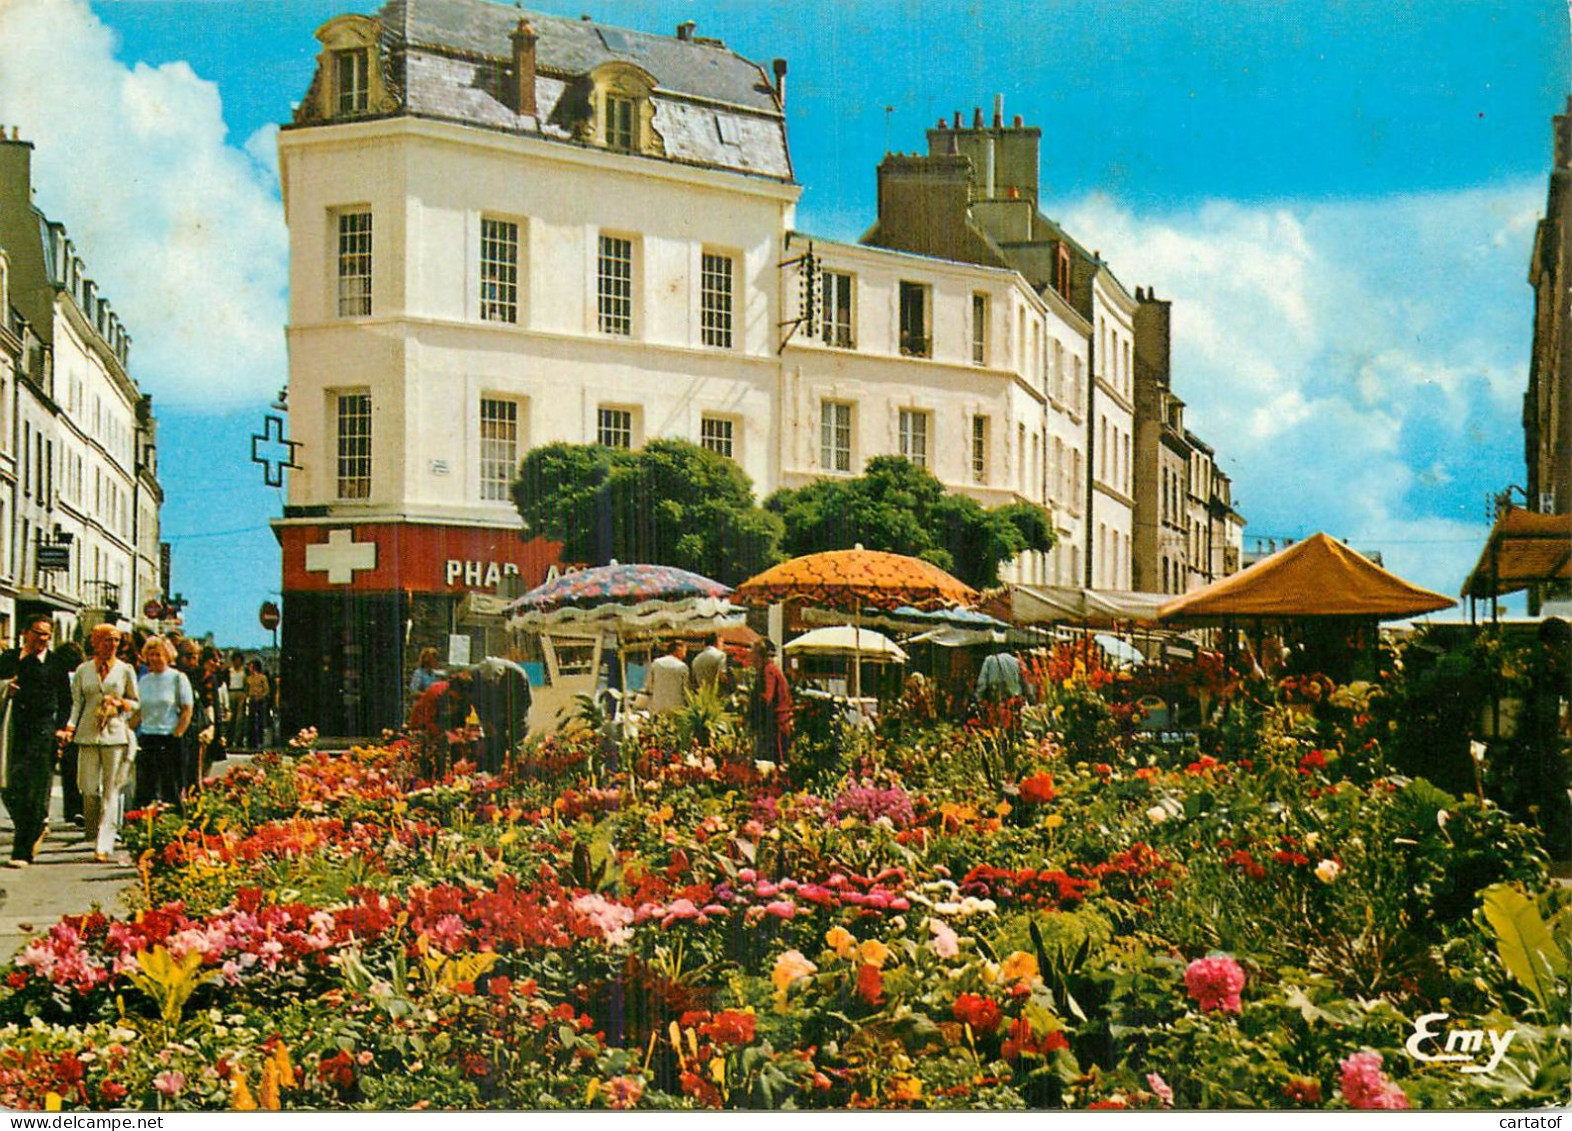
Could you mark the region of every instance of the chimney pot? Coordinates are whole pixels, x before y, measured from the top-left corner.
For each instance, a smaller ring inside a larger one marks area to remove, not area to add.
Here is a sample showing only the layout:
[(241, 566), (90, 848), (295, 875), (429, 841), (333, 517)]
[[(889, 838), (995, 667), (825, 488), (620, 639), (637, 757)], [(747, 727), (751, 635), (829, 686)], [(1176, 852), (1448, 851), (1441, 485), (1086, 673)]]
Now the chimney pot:
[(1022, 115), (1016, 114), (1013, 118), (1012, 123), (1014, 129), (1019, 129), (1024, 127), (1024, 120)]
[(696, 29), (696, 22), (692, 20), (688, 20), (678, 24), (676, 31), (678, 40), (687, 42), (692, 40)]
[(1002, 128), (1004, 119), (1004, 97), (1002, 93), (995, 94), (994, 102), (993, 123), (994, 128)]
[(980, 107), (974, 107), (973, 126), (974, 129), (983, 129), (985, 124), (983, 114)]
[(958, 130), (961, 128), (962, 118), (962, 113), (957, 109), (953, 114), (953, 129)]
[(786, 77), (789, 69), (786, 58), (774, 58), (772, 62), (772, 70), (774, 77), (777, 96), (779, 102), (784, 107), (786, 100)]

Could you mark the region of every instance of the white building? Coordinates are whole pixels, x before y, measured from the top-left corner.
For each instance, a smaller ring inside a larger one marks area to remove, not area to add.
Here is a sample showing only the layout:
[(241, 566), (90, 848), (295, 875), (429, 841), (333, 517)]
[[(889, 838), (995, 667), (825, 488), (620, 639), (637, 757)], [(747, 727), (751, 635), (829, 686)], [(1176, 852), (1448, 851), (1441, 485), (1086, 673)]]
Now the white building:
[(97, 621), (140, 621), (145, 602), (163, 595), (158, 513), (163, 499), (156, 468), (156, 427), (151, 406), (128, 372), (130, 336), (87, 273), (63, 226), (44, 217), (32, 203), (31, 143), (0, 137), (0, 250), (5, 254), (5, 280), (0, 292), (10, 364), (0, 361), (0, 609), (0, 635), (12, 636), (15, 619), (43, 609), (54, 615), (61, 637)]

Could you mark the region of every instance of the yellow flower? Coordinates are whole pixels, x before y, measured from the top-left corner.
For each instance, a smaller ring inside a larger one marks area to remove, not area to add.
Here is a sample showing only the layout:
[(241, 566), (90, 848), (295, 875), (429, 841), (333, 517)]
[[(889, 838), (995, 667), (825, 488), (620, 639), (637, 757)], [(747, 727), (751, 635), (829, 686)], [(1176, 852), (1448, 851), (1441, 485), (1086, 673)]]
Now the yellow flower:
[(1001, 974), (1008, 981), (1030, 980), (1039, 976), (1039, 966), (1035, 957), (1023, 951), (1016, 951), (1006, 957), (1001, 967)]
[(789, 950), (778, 957), (771, 975), (771, 979), (778, 992), (783, 994), (793, 982), (817, 972), (818, 967), (797, 950)]
[(257, 1111), (257, 1103), (252, 1095), (245, 1074), (237, 1068), (232, 1071), (230, 1079), (232, 1090), (231, 1109), (237, 1111)]
[(274, 1049), (273, 1061), (277, 1069), (279, 1081), (283, 1086), (292, 1087), (295, 1082), (295, 1071), (286, 1045), (281, 1040)]
[(856, 938), (842, 926), (836, 926), (826, 933), (825, 940), (826, 944), (842, 959), (849, 959), (856, 952)]
[(861, 943), (858, 952), (861, 959), (864, 963), (881, 969), (891, 953), (890, 949), (878, 939), (870, 939)]
[(52, 1091), (46, 1093), (44, 1110), (47, 1112), (58, 1112), (62, 1110), (62, 1105), (63, 1101), (60, 1094)]
[(922, 1098), (922, 1086), (921, 1081), (914, 1077), (904, 1075), (891, 1078), (887, 1092), (888, 1097), (892, 1100), (900, 1102), (916, 1102)]
[(281, 1109), (281, 1100), (279, 1088), (279, 1078), (277, 1065), (270, 1060), (264, 1064), (259, 1092), (260, 1106), (263, 1110), (276, 1111)]
[(1064, 817), (1058, 813), (1052, 813), (1046, 819), (1044, 823), (1049, 830), (1060, 828), (1065, 822)]

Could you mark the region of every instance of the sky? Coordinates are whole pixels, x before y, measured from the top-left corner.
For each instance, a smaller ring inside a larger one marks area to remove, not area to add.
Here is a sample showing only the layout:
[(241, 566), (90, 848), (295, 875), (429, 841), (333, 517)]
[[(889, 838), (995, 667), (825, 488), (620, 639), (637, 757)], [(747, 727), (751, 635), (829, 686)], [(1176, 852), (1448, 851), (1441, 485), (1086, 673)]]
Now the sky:
[[(1104, 257), (1127, 288), (1151, 287), (1174, 303), (1174, 381), (1192, 428), (1216, 448), (1252, 538), (1300, 538), (1321, 529), (1381, 554), (1399, 575), (1456, 594), (1488, 530), (1487, 496), (1524, 479), (1520, 417), (1531, 337), (1530, 249), (1546, 196), (1552, 122), (1572, 88), (1567, 5), (1559, 0), (1289, 0), (1283, 3), (1174, 0), (1009, 4), (954, 0), (582, 0), (528, 5), (533, 10), (669, 34), (685, 19), (752, 60), (786, 57), (789, 140), (802, 196), (796, 226), (825, 238), (856, 239), (874, 220), (875, 169), (883, 153), (922, 150), (927, 126), (1004, 94), (1006, 114), (1043, 129), (1043, 210)], [(0, 121), (33, 141), (38, 205), (68, 228), (92, 275), (133, 334), (132, 371), (158, 411), (165, 529), (189, 627), (241, 646), (265, 643), (255, 609), (279, 589), (279, 551), (267, 524), (283, 504), (250, 460), (249, 437), (286, 377), (287, 245), (276, 171), (276, 130), (309, 86), (322, 22), (378, 4), (356, 0), (0, 0)]]

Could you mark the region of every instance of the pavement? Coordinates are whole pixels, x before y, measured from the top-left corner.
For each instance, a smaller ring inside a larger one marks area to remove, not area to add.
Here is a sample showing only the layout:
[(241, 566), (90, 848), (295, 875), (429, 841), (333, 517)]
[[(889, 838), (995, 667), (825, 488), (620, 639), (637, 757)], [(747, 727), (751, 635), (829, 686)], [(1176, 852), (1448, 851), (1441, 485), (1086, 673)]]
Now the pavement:
[[(48, 836), (34, 856), (34, 863), (25, 869), (0, 868), (0, 963), (8, 962), (29, 940), (46, 931), (65, 915), (86, 913), (96, 905), (107, 914), (127, 914), (129, 909), (120, 896), (139, 882), (138, 873), (123, 850), (117, 851), (114, 863), (94, 863), (93, 843), (84, 839), (83, 829), (63, 819), (63, 798), (57, 774), (52, 790)], [(10, 858), (13, 829), (9, 813), (0, 804), (0, 859)], [(247, 755), (234, 754), (211, 770), (216, 777), (249, 760)]]

